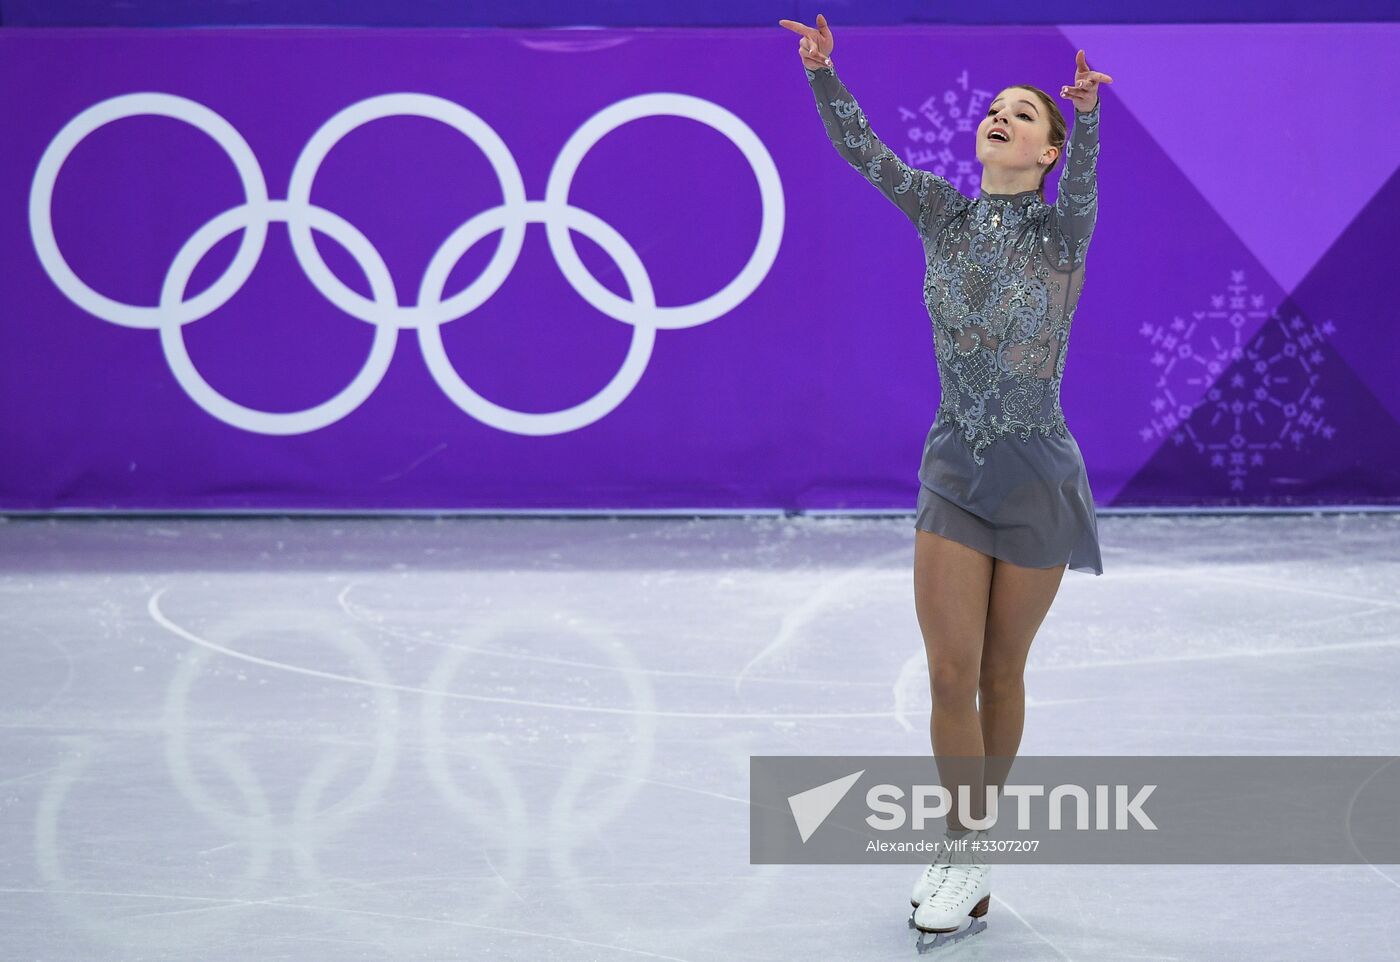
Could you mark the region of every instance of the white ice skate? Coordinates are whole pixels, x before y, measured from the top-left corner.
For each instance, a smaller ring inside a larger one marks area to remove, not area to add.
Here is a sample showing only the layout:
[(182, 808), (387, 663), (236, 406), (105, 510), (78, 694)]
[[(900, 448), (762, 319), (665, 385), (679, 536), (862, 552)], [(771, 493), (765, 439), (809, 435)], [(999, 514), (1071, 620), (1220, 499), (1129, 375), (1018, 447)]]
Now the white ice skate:
[[(955, 851), (947, 847), (947, 842), (954, 840), (945, 832), (934, 861), (930, 863), (916, 883), (911, 893), (911, 905), (916, 908), (934, 891), (943, 875), (943, 869), (954, 861), (975, 861), (967, 852)], [(969, 846), (987, 838), (989, 830), (972, 830), (965, 836)]]
[(988, 911), (990, 900), (988, 877), (990, 866), (983, 864), (954, 864), (941, 869), (937, 887), (911, 914), (908, 925), (920, 932), (916, 945), (919, 954), (960, 941), (985, 929), (987, 923), (981, 919)]
[(949, 848), (947, 843), (953, 840), (946, 833), (934, 862), (927, 867), (910, 896), (915, 907), (909, 919), (909, 927), (920, 931), (916, 946), (920, 953), (959, 941), (984, 930), (987, 924), (980, 919), (987, 913), (990, 900), (989, 869), (984, 857), (973, 845), (987, 838), (988, 830), (974, 830), (965, 836), (967, 844), (963, 849)]

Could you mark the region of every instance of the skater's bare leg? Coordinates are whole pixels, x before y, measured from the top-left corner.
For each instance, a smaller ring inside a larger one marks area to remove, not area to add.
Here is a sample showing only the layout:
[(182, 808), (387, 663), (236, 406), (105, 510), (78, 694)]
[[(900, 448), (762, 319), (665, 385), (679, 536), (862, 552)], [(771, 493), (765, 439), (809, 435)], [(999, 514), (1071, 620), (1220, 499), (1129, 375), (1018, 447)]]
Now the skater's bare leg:
[(957, 785), (969, 786), (972, 818), (981, 818), (985, 814), (982, 785), (983, 730), (979, 722), (976, 700), (993, 571), (993, 558), (960, 543), (920, 529), (915, 529), (914, 579), (916, 611), (926, 651), (932, 700), (930, 739), (939, 773), (939, 781), (953, 793), (955, 805), (947, 825), (954, 830), (964, 827), (957, 801)]
[(1066, 568), (1063, 564), (1049, 568), (1030, 568), (994, 558), (979, 677), (981, 731), (986, 757), (985, 778), (988, 785), (1004, 786), (1022, 737), (1025, 711), (1024, 670), (1030, 646), (1056, 595)]

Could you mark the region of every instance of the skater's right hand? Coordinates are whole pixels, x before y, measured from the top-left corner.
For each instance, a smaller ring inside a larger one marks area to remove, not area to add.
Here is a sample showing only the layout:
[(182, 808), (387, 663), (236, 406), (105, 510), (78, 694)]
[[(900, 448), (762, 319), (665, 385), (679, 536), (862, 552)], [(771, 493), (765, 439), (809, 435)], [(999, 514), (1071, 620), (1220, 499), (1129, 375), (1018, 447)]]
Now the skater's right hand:
[(799, 53), (805, 66), (812, 70), (832, 66), (830, 56), (834, 46), (834, 38), (824, 15), (818, 13), (816, 30), (794, 20), (781, 19), (778, 24), (800, 35)]

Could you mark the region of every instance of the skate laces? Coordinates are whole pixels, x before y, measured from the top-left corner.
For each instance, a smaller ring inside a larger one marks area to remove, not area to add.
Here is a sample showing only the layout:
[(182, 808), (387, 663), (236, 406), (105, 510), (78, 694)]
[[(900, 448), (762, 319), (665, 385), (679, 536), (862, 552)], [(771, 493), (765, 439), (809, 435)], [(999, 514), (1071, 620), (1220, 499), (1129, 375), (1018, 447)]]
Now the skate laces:
[(955, 907), (964, 899), (966, 891), (974, 887), (971, 878), (963, 872), (951, 872), (943, 871), (935, 889), (926, 898), (924, 904), (935, 908)]
[(924, 883), (937, 886), (940, 879), (946, 875), (949, 864), (945, 862), (941, 862), (936, 860), (926, 868), (923, 879)]
[(936, 852), (935, 858), (925, 871), (924, 878), (925, 883), (935, 883), (940, 876), (946, 874), (946, 870), (951, 866), (951, 851), (946, 848), (942, 848)]
[[(956, 858), (952, 849), (944, 848), (936, 854), (934, 862), (929, 865), (924, 874), (924, 882), (934, 887), (925, 900), (925, 904), (931, 903), (939, 907), (958, 904), (964, 896), (965, 890), (976, 885), (971, 877), (976, 871), (961, 871), (963, 867), (971, 868), (982, 861), (976, 853), (957, 853), (962, 858)], [(964, 837), (976, 841), (986, 836), (987, 830), (977, 830)]]

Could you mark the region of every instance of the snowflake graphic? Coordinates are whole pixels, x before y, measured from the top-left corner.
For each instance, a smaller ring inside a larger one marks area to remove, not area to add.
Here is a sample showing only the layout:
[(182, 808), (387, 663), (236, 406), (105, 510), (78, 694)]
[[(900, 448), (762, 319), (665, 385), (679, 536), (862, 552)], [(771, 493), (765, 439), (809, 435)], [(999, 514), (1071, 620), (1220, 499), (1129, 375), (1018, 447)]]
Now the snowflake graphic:
[[(975, 149), (976, 125), (997, 91), (971, 87), (968, 73), (965, 69), (955, 80), (954, 86), (939, 94), (932, 95), (916, 108), (898, 107), (900, 117), (907, 125), (903, 160), (912, 167), (929, 170), (948, 181), (959, 191), (975, 193), (980, 187), (980, 172), (976, 170)], [(964, 150), (955, 150), (953, 143), (961, 133), (966, 135), (967, 143)]]
[[(1232, 492), (1243, 491), (1250, 470), (1264, 467), (1268, 451), (1302, 450), (1311, 439), (1332, 440), (1336, 427), (1321, 413), (1326, 400), (1317, 388), (1326, 354), (1319, 348), (1336, 329), (1330, 319), (1317, 326), (1297, 315), (1281, 316), (1277, 307), (1266, 311), (1263, 295), (1249, 292), (1242, 270), (1232, 270), (1225, 293), (1211, 295), (1209, 309), (1192, 311), (1188, 317), (1175, 316), (1169, 323), (1144, 323), (1139, 332), (1156, 348), (1150, 361), (1158, 370), (1150, 421), (1139, 431), (1142, 441), (1152, 443), (1169, 436), (1176, 445), (1191, 444), (1212, 469), (1223, 471)], [(1256, 331), (1246, 344), (1247, 329)]]

